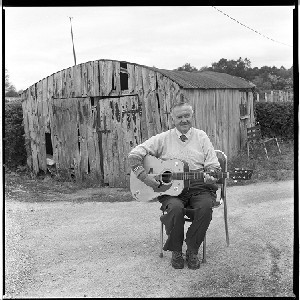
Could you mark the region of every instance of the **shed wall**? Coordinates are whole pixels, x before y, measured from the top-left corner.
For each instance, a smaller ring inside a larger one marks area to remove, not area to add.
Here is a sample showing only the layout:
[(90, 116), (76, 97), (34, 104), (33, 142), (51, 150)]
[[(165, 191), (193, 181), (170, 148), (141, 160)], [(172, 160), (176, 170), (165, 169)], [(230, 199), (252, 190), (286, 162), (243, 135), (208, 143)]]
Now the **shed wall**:
[[(232, 89), (212, 89), (208, 90), (188, 89), (184, 91), (186, 96), (190, 99), (194, 109), (195, 115), (194, 126), (205, 131), (210, 138), (215, 148), (223, 151), (230, 157), (236, 154), (245, 146), (247, 133), (246, 128), (254, 125), (253, 96), (251, 91)], [(241, 115), (240, 104), (245, 104), (247, 108), (247, 115)]]

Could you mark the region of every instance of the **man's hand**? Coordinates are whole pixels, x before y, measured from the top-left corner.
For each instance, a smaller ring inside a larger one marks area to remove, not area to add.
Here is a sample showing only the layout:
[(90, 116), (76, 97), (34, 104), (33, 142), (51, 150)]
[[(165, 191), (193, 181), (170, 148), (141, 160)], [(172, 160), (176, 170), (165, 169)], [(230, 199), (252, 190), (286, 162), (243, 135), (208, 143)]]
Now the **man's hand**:
[(204, 183), (209, 184), (213, 184), (217, 182), (217, 178), (214, 177), (209, 175), (209, 174), (204, 173)]
[(158, 188), (160, 186), (160, 182), (156, 180), (154, 175), (150, 174), (147, 174), (147, 175), (142, 181), (148, 186), (152, 187), (154, 190), (154, 188)]
[(143, 182), (148, 186), (153, 188), (158, 188), (160, 186), (160, 182), (156, 180), (156, 175), (152, 174), (147, 174), (145, 170), (144, 170), (139, 174), (138, 179), (139, 179)]

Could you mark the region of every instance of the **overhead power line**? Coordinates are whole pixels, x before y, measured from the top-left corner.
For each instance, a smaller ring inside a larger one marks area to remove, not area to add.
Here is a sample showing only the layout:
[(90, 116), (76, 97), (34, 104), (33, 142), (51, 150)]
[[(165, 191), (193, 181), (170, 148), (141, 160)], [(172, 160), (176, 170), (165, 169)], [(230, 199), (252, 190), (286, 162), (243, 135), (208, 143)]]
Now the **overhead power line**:
[(234, 21), (256, 33), (274, 42), (279, 43), (290, 47), (294, 47), (293, 46), (283, 43), (279, 41), (277, 41), (264, 35), (257, 31), (247, 26), (235, 19), (230, 16), (217, 8), (215, 6), (211, 6), (215, 9), (224, 15), (228, 17)]

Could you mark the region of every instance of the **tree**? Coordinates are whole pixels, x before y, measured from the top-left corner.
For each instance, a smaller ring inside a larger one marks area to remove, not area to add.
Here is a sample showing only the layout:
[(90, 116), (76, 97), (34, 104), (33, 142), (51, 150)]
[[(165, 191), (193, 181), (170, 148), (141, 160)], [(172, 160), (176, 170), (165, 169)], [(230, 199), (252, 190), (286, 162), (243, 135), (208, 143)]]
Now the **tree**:
[(5, 92), (7, 92), (10, 86), (11, 85), (9, 81), (9, 76), (8, 71), (5, 67)]
[(237, 60), (228, 60), (224, 58), (220, 59), (219, 62), (212, 63), (212, 70), (216, 72), (226, 73), (235, 76), (246, 78), (247, 73), (250, 68), (251, 70), (251, 62), (248, 58), (242, 59), (241, 57)]
[(181, 71), (194, 72), (199, 70), (197, 68), (190, 65), (190, 63), (186, 63), (181, 67), (179, 67), (176, 69), (173, 70)]
[(6, 68), (5, 71), (5, 96), (10, 97), (18, 97), (19, 95), (16, 90), (15, 86), (14, 85), (10, 83), (8, 70)]

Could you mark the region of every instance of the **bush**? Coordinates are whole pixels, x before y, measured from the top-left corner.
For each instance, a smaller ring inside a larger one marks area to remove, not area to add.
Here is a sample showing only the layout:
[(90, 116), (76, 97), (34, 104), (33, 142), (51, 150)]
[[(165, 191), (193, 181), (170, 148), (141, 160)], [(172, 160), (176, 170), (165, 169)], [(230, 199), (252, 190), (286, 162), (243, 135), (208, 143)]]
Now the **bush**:
[(274, 136), (279, 137), (285, 140), (294, 139), (294, 102), (255, 102), (255, 116), (256, 120), (261, 126), (262, 137), (270, 137)]
[(21, 101), (12, 101), (14, 102), (5, 103), (5, 128), (4, 145), (5, 151), (4, 160), (5, 166), (9, 169), (15, 170), (18, 166), (26, 164), (26, 155), (24, 134), (23, 119), (23, 115)]

